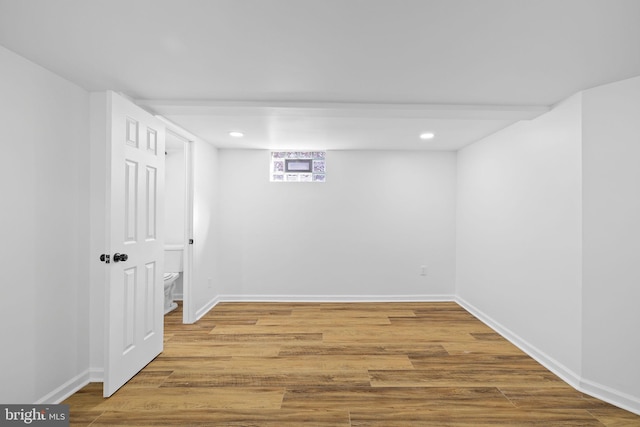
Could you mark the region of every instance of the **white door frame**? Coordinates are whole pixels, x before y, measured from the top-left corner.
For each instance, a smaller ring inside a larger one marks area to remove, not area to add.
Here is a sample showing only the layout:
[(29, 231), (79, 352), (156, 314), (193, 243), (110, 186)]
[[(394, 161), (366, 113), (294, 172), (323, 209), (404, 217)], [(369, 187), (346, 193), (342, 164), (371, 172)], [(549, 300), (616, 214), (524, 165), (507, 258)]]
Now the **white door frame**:
[(185, 214), (184, 235), (183, 268), (183, 323), (187, 324), (191, 324), (196, 321), (193, 298), (193, 288), (192, 283), (193, 277), (193, 248), (195, 243), (193, 235), (194, 223), (194, 199), (193, 158), (193, 143), (194, 139), (192, 135), (178, 126), (160, 116), (155, 116), (164, 123), (168, 133), (180, 140), (184, 142), (185, 172), (185, 191), (184, 210)]

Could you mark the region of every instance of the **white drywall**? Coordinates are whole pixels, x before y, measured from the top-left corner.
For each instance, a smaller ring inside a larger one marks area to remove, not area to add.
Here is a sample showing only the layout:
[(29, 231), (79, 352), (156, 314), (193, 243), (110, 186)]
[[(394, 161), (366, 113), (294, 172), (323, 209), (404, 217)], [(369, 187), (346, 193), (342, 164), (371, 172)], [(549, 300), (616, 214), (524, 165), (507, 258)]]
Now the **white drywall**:
[(64, 391), (65, 385), (87, 372), (89, 365), (89, 288), (88, 284), (89, 158), (89, 97), (87, 92), (0, 46), (0, 140), (4, 146), (0, 158), (0, 181), (2, 188), (0, 267), (3, 272), (3, 306), (0, 312), (0, 326), (3, 345), (0, 354), (0, 403), (52, 402)]
[[(327, 151), (327, 183), (293, 183), (269, 182), (269, 152), (261, 150), (219, 150), (220, 183), (220, 221), (221, 233), (218, 294), (241, 296), (321, 298), (354, 296), (366, 299), (373, 296), (398, 297), (451, 296), (454, 290), (455, 250), (455, 153), (443, 153), (399, 151)], [(420, 276), (421, 265), (427, 266), (427, 276)]]
[(192, 316), (193, 319), (206, 313), (215, 304), (215, 297), (219, 294), (220, 288), (216, 280), (218, 268), (218, 248), (220, 247), (218, 206), (219, 202), (218, 150), (210, 144), (196, 139), (193, 143), (194, 210), (193, 279), (191, 285)]
[(182, 245), (184, 241), (185, 217), (185, 177), (185, 158), (184, 147), (181, 149), (173, 148), (185, 144), (176, 138), (171, 132), (167, 132), (167, 140), (172, 139), (176, 140), (170, 146), (165, 157), (165, 244), (172, 245)]
[(460, 151), (458, 157), (457, 294), (459, 298), (514, 335), (530, 348), (535, 349), (560, 372), (572, 377), (581, 372), (581, 190), (581, 97), (578, 93), (538, 119), (516, 124)]
[(640, 335), (638, 331), (640, 322), (640, 77), (587, 90), (583, 96), (584, 219), (583, 354), (583, 377), (587, 388), (596, 390), (598, 394), (625, 404), (640, 414)]

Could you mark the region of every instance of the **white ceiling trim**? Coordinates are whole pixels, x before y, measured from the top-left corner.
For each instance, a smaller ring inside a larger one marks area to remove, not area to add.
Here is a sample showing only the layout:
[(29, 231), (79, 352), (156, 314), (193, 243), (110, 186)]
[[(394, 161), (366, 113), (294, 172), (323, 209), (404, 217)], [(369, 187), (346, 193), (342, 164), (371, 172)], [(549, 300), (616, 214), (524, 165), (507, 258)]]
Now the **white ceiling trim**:
[(148, 109), (156, 114), (165, 115), (207, 115), (220, 117), (229, 116), (331, 117), (392, 118), (420, 118), (474, 120), (530, 120), (550, 111), (551, 106), (466, 105), (446, 104), (409, 104), (308, 102), (266, 101), (249, 102), (241, 101), (205, 101), (199, 100), (187, 101), (137, 99), (137, 104)]

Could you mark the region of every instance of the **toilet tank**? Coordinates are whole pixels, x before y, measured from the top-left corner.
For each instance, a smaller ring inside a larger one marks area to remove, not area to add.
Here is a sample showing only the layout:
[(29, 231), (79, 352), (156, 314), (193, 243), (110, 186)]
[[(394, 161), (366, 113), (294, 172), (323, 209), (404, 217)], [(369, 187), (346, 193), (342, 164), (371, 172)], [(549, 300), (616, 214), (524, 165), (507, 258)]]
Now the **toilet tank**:
[(166, 245), (164, 249), (165, 260), (164, 271), (167, 272), (183, 272), (183, 245)]

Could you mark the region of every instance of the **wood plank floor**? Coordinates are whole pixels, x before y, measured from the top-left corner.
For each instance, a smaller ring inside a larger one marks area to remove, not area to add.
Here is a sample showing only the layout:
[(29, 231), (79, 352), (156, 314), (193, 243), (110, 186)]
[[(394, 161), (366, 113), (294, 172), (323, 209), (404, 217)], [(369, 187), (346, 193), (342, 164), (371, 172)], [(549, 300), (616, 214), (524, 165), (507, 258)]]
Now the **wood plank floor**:
[(71, 424), (79, 426), (345, 426), (612, 426), (640, 426), (640, 417), (576, 391), (456, 304), (444, 303), (317, 303), (221, 303), (194, 325), (182, 325), (180, 308), (165, 317), (165, 351), (108, 400), (102, 398), (102, 384), (90, 384), (62, 403), (70, 404)]

